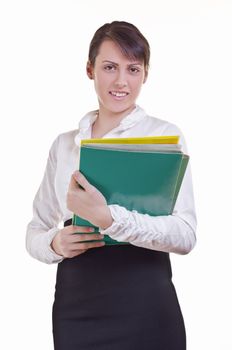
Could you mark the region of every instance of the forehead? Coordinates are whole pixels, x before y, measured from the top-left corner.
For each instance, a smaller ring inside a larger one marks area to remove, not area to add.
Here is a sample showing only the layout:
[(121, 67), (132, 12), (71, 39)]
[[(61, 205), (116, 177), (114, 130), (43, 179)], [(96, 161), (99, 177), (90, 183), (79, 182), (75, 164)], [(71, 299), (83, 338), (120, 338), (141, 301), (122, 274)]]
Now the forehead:
[(108, 39), (103, 41), (99, 48), (98, 54), (96, 57), (96, 62), (97, 60), (100, 62), (104, 61), (108, 61), (119, 62), (117, 61), (130, 63), (133, 62), (138, 62), (142, 63), (142, 61), (137, 59), (127, 57), (125, 54), (123, 54), (121, 49), (119, 45), (117, 45), (114, 41)]

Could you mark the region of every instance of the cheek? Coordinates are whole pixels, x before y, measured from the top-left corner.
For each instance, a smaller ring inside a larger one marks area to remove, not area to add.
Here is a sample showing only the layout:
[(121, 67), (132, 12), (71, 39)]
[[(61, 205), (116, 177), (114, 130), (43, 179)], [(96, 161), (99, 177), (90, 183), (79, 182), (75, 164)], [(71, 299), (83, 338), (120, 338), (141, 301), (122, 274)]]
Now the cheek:
[(95, 88), (98, 91), (102, 91), (104, 88), (105, 87), (107, 86), (107, 82), (108, 82), (105, 76), (100, 74), (98, 75), (96, 75), (94, 80)]
[(131, 83), (131, 87), (135, 94), (139, 93), (139, 91), (140, 91), (143, 84), (143, 79), (138, 79), (140, 80), (132, 81)]

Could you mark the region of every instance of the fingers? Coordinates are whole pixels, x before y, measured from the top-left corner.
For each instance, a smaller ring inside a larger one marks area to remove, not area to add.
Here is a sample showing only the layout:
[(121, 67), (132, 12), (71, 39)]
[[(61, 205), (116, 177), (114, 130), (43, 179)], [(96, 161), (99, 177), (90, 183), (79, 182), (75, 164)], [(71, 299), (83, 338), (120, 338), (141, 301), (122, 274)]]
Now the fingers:
[(86, 241), (98, 240), (102, 240), (104, 239), (104, 235), (97, 233), (92, 234), (74, 233), (69, 239), (70, 242), (73, 243), (81, 242)]
[(105, 242), (101, 241), (99, 242), (92, 242), (86, 243), (88, 242), (78, 243), (74, 243), (68, 247), (70, 248), (68, 249), (64, 249), (63, 252), (63, 256), (66, 258), (72, 258), (76, 256), (80, 255), (84, 253), (88, 250), (94, 248), (99, 248), (104, 246), (105, 244)]
[[(104, 235), (103, 235), (99, 233), (94, 233), (94, 229), (93, 227), (89, 227), (79, 226), (69, 225), (71, 226), (68, 226), (63, 229), (65, 232), (66, 237), (65, 240), (68, 240), (69, 243), (73, 245), (74, 244), (79, 244), (78, 247), (73, 248), (76, 249), (87, 249), (91, 248), (95, 246), (92, 241), (101, 241), (104, 239)], [(92, 242), (87, 242), (90, 241)], [(84, 244), (87, 243), (89, 244)]]
[(70, 226), (66, 226), (63, 230), (68, 234), (86, 233), (92, 233), (94, 232), (94, 228), (92, 227), (86, 226), (82, 226), (68, 225)]
[[(69, 237), (69, 241), (71, 244), (70, 248), (72, 251), (85, 250), (85, 251), (89, 249), (94, 248), (101, 247), (105, 245), (105, 242), (103, 241), (104, 237), (105, 236), (99, 233), (91, 233), (95, 229), (87, 227), (73, 226), (74, 233)], [(79, 232), (89, 232), (87, 233), (77, 233)], [(95, 242), (98, 241), (100, 242)]]
[[(94, 229), (89, 227), (85, 227), (77, 226), (70, 225), (65, 227), (58, 232), (54, 238), (51, 244), (52, 249), (58, 254), (66, 258), (71, 258), (75, 256), (79, 255), (83, 253), (88, 249), (101, 247), (105, 245), (105, 241), (102, 241), (105, 236), (98, 233), (93, 233)], [(77, 233), (79, 232), (85, 232), (83, 233)]]
[[(75, 243), (71, 242), (70, 241), (68, 245), (64, 247), (63, 252), (63, 256), (66, 258), (71, 258), (78, 255), (82, 254), (88, 250), (94, 248), (99, 248), (104, 246), (105, 244), (106, 243), (102, 241), (96, 242), (84, 242), (80, 241)], [(79, 238), (82, 239), (82, 238), (83, 237)]]
[(73, 244), (70, 248), (71, 251), (85, 250), (85, 251), (89, 249), (95, 248), (102, 247), (105, 245), (105, 242), (101, 241), (99, 242), (83, 242), (73, 243)]
[[(104, 239), (104, 235), (103, 235), (99, 233), (94, 233), (93, 234), (94, 230), (92, 227), (88, 227), (72, 226), (71, 231), (69, 231), (70, 236), (69, 237), (69, 242), (73, 245), (73, 249), (87, 249), (92, 248), (96, 246), (99, 246), (97, 243), (97, 245), (93, 242), (92, 241), (102, 241)], [(89, 241), (91, 241), (92, 242), (88, 242)]]

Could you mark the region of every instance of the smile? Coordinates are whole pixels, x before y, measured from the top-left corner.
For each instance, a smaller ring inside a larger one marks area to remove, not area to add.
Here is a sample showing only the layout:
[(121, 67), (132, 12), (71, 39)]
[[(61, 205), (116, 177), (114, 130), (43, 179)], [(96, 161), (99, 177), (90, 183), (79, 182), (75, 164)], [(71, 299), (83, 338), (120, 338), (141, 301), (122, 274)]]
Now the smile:
[(111, 96), (120, 97), (118, 98), (123, 97), (124, 97), (128, 95), (130, 93), (126, 92), (122, 92), (114, 91), (110, 91), (109, 94), (113, 95)]

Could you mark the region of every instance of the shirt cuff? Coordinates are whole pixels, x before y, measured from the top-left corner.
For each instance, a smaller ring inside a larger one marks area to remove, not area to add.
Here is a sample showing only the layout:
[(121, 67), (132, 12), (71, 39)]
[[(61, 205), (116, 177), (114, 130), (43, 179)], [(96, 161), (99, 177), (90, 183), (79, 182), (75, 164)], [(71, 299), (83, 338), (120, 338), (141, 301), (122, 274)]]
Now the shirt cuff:
[(54, 228), (50, 230), (49, 230), (46, 238), (47, 242), (46, 247), (47, 245), (47, 252), (45, 252), (47, 259), (46, 259), (48, 263), (57, 263), (61, 262), (64, 258), (63, 256), (59, 255), (51, 248), (51, 244), (53, 239), (55, 236), (60, 230), (59, 228)]
[[(112, 225), (110, 226), (106, 229), (100, 229), (101, 234), (103, 234), (107, 235), (116, 240), (119, 241), (123, 238), (123, 241), (126, 241), (125, 232), (125, 227), (128, 223), (129, 219), (129, 211), (123, 207), (122, 207), (118, 205), (107, 205), (110, 210), (113, 221)], [(122, 238), (122, 232), (124, 233)]]

